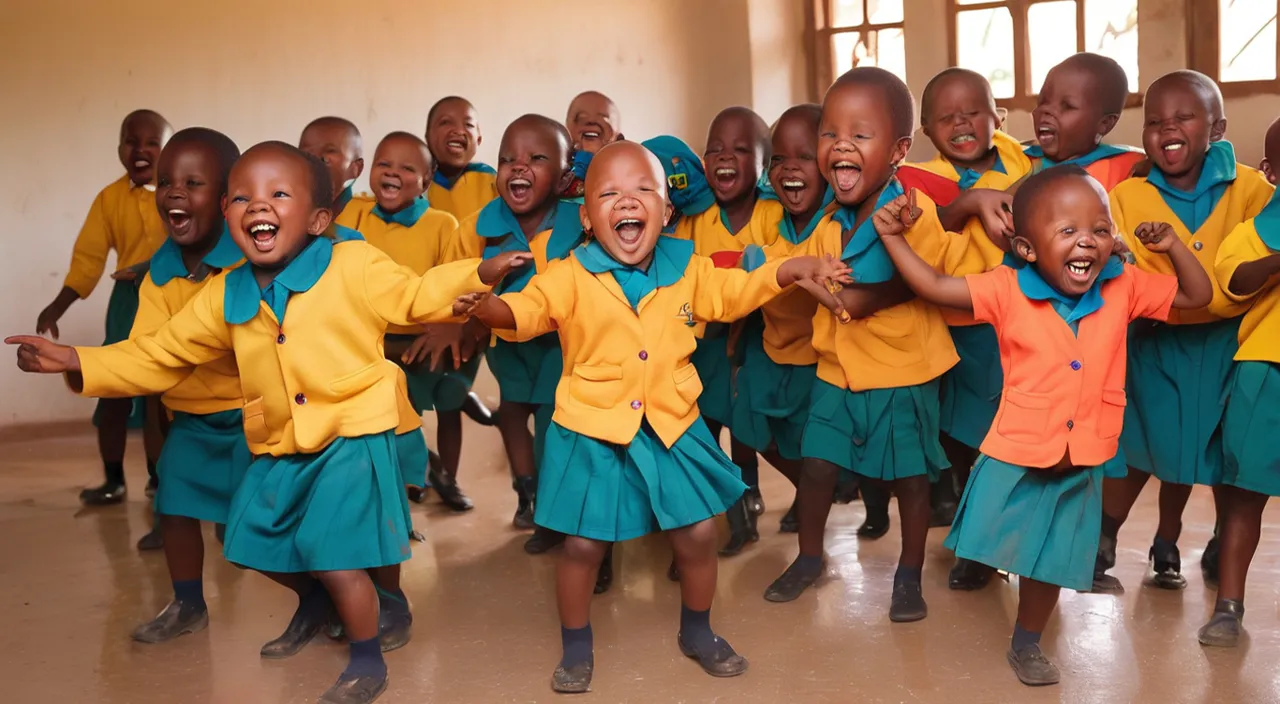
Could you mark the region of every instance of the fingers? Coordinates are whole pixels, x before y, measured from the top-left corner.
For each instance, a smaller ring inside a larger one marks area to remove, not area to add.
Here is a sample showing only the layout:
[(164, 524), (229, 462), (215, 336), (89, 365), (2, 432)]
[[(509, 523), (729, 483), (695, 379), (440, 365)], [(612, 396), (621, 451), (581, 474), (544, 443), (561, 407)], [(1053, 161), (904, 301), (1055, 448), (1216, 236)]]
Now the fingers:
[(468, 317), (472, 315), (479, 301), (484, 294), (474, 293), (467, 293), (456, 298), (452, 308), (452, 312), (455, 317)]
[(807, 291), (822, 305), (827, 308), (843, 323), (848, 323), (851, 319), (838, 297), (825, 287), (812, 279), (802, 279), (796, 284)]
[(905, 206), (899, 213), (899, 218), (903, 225), (908, 229), (913, 226), (916, 221), (922, 215), (922, 211), (917, 204), (917, 189), (912, 188), (908, 194)]

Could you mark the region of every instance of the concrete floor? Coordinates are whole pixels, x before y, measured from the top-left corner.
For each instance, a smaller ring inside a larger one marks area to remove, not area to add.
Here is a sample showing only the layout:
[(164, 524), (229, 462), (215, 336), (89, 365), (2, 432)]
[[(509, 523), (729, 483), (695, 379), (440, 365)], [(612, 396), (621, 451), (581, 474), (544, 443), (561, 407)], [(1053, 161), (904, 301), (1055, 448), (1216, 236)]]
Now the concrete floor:
[[(1003, 658), (1016, 609), (1017, 587), (1000, 581), (977, 593), (950, 593), (944, 585), (952, 557), (941, 545), (945, 529), (932, 531), (924, 582), (931, 615), (923, 623), (891, 625), (886, 614), (898, 547), (896, 528), (880, 542), (861, 542), (853, 535), (864, 514), (860, 503), (834, 508), (828, 529), (829, 575), (796, 603), (775, 605), (760, 596), (795, 553), (794, 537), (776, 534), (777, 522), (792, 498), (784, 480), (765, 467), (762, 541), (737, 558), (723, 560), (713, 624), (752, 662), (747, 675), (727, 681), (708, 677), (677, 651), (678, 588), (664, 578), (670, 552), (659, 535), (630, 543), (617, 550), (618, 583), (593, 606), (597, 669), (592, 693), (576, 698), (588, 702), (1113, 702), (1280, 702), (1280, 615), (1277, 576), (1280, 531), (1266, 531), (1250, 581), (1247, 645), (1235, 651), (1206, 651), (1194, 637), (1214, 602), (1195, 565), (1213, 522), (1209, 493), (1196, 491), (1188, 511), (1182, 544), (1190, 587), (1179, 594), (1142, 587), (1147, 546), (1155, 524), (1154, 492), (1149, 488), (1121, 535), (1118, 575), (1130, 589), (1121, 598), (1065, 593), (1043, 644), (1062, 670), (1062, 685), (1034, 690), (1019, 685)], [(129, 468), (132, 493), (127, 506), (85, 510), (76, 501), (80, 487), (100, 481), (94, 438), (88, 429), (59, 437), (9, 433), (0, 442), (0, 682), (7, 683), (0, 701), (115, 704), (311, 702), (332, 682), (345, 663), (346, 647), (320, 638), (291, 661), (261, 662), (257, 648), (283, 630), (295, 605), (292, 595), (257, 575), (232, 568), (214, 552), (206, 560), (210, 628), (165, 645), (145, 646), (129, 641), (130, 629), (159, 611), (171, 595), (162, 553), (139, 554), (132, 544), (149, 526), (139, 438), (130, 440)], [(553, 556), (529, 557), (520, 550), (524, 537), (508, 524), (514, 505), (497, 432), (468, 425), (462, 484), (478, 505), (467, 515), (445, 514), (436, 502), (414, 507), (415, 524), (428, 537), (405, 566), (405, 587), (415, 607), (415, 640), (388, 657), (392, 683), (379, 702), (561, 702), (549, 689), (549, 676), (560, 655), (553, 591)], [(1267, 515), (1271, 528), (1280, 520), (1280, 507)]]

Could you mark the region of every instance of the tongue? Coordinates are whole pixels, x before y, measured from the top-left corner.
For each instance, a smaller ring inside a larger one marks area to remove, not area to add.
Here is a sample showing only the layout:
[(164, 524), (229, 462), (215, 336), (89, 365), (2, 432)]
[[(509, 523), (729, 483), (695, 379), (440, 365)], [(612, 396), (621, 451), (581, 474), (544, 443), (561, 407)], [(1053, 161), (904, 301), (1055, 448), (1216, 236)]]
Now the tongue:
[(860, 178), (860, 173), (856, 169), (848, 168), (838, 168), (834, 170), (837, 189), (843, 191), (850, 191), (856, 185)]

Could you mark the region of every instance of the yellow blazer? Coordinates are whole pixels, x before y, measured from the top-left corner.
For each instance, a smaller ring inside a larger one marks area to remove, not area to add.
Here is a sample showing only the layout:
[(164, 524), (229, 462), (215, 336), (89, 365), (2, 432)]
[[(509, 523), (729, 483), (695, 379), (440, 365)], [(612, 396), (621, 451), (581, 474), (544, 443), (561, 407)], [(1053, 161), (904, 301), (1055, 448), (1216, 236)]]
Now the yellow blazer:
[[(707, 256), (724, 251), (741, 251), (746, 245), (753, 244), (764, 246), (773, 240), (756, 241), (756, 237), (766, 234), (771, 222), (776, 236), (776, 227), (785, 210), (779, 201), (771, 199), (757, 198), (748, 226), (738, 233), (730, 233), (722, 221), (720, 205), (714, 204), (701, 214), (678, 220), (672, 238), (694, 241), (695, 253), (700, 256)], [(751, 226), (757, 220), (762, 224), (758, 229)]]
[(478, 211), (499, 195), (496, 189), (496, 175), (482, 171), (467, 171), (455, 182), (452, 189), (446, 189), (433, 181), (429, 185), (426, 193), (433, 209), (437, 209), (452, 215), (459, 221)]
[[(803, 366), (817, 364), (818, 355), (812, 344), (814, 318), (819, 304), (810, 294), (792, 285), (760, 308), (765, 325), (762, 336), (764, 350), (773, 362), (786, 365)], [(796, 253), (805, 244), (796, 245), (779, 235), (778, 227), (781, 218), (752, 218), (748, 237), (752, 243), (762, 247), (767, 261), (787, 258)], [(820, 212), (816, 217), (824, 217)]]
[(1276, 253), (1260, 237), (1254, 219), (1238, 224), (1218, 248), (1214, 276), (1215, 286), (1223, 295), (1210, 304), (1210, 312), (1222, 316), (1243, 307), (1248, 309), (1243, 316), (1239, 333), (1239, 349), (1234, 359), (1238, 361), (1256, 361), (1280, 363), (1280, 285), (1280, 277), (1274, 277), (1261, 289), (1250, 296), (1236, 296), (1228, 291), (1228, 284), (1241, 264), (1258, 260)]
[[(103, 348), (77, 348), (84, 378), (83, 395), (129, 397), (165, 392), (186, 377), (189, 368), (235, 354), (245, 398), (244, 415), (246, 438), (253, 454), (283, 455), (319, 452), (336, 438), (374, 434), (399, 427), (397, 368), (385, 360), (383, 340), (388, 324), (405, 325), (449, 319), (454, 298), (464, 293), (489, 290), (477, 276), (478, 261), (466, 260), (434, 268), (419, 278), (370, 245), (353, 240), (334, 247), (331, 240), (321, 239), (310, 246), (327, 245), (332, 253), (323, 271), (308, 289), (291, 294), (283, 326), (264, 300), (251, 275), (229, 289), (229, 272), (216, 276), (157, 333)], [(256, 312), (245, 323), (228, 323), (228, 301), (242, 300), (240, 286), (251, 286), (258, 297)]]
[(114, 250), (116, 254), (116, 270), (125, 269), (147, 260), (166, 239), (166, 231), (155, 201), (155, 192), (151, 187), (133, 186), (127, 174), (104, 188), (95, 199), (75, 243), (67, 276), (64, 281), (64, 286), (73, 290), (83, 299), (90, 295), (102, 277), (109, 253)]

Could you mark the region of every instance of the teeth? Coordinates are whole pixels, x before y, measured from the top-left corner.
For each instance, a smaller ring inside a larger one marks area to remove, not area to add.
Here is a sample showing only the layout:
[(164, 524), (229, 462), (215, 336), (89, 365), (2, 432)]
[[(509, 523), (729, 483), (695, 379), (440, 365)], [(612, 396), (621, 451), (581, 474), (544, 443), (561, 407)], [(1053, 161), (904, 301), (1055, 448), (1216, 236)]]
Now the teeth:
[(1067, 265), (1070, 271), (1076, 274), (1081, 275), (1086, 275), (1091, 267), (1089, 263), (1072, 262)]
[(149, 166), (151, 162), (144, 160), (136, 160), (134, 163), (135, 167), (139, 168), (143, 168)]
[(960, 136), (953, 137), (951, 141), (956, 144), (967, 143), (976, 141), (976, 138), (972, 135), (958, 135)]
[(188, 214), (187, 211), (180, 209), (172, 209), (167, 212), (171, 216), (185, 216)]
[(268, 223), (258, 223), (251, 226), (249, 230), (250, 234), (256, 234), (264, 232), (275, 232), (277, 228), (273, 225)]
[(737, 174), (737, 170), (732, 168), (722, 167), (715, 170), (715, 175), (720, 176), (733, 176)]
[(781, 185), (785, 188), (790, 189), (803, 189), (806, 185), (804, 181), (797, 179), (785, 179), (781, 181)]
[(466, 143), (462, 141), (450, 141), (446, 143), (448, 147), (454, 148), (461, 149), (465, 148)]
[(1181, 143), (1174, 143), (1163, 146), (1163, 150), (1167, 152), (1172, 151), (1177, 151), (1182, 149), (1186, 146)]
[(509, 186), (520, 187), (528, 187), (532, 185), (530, 181), (526, 179), (520, 178), (516, 178), (509, 181)]
[(840, 161), (833, 164), (833, 168), (837, 169), (850, 168), (856, 169), (859, 168), (856, 164), (848, 161)]
[(621, 228), (629, 226), (641, 227), (642, 223), (637, 219), (633, 219), (630, 218), (619, 221), (615, 226), (615, 230), (621, 229)]
[(600, 133), (593, 131), (583, 131), (583, 137), (590, 139), (595, 139), (600, 137)]

